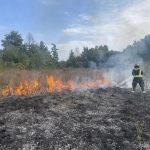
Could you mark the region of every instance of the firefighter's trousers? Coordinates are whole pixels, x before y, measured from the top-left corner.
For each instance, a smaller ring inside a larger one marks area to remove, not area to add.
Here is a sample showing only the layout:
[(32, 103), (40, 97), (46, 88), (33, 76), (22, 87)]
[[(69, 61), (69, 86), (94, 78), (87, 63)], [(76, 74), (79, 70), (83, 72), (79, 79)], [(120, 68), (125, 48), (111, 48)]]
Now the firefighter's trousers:
[(132, 84), (133, 91), (135, 91), (135, 89), (138, 83), (140, 86), (142, 91), (144, 91), (144, 81), (142, 77), (134, 77)]

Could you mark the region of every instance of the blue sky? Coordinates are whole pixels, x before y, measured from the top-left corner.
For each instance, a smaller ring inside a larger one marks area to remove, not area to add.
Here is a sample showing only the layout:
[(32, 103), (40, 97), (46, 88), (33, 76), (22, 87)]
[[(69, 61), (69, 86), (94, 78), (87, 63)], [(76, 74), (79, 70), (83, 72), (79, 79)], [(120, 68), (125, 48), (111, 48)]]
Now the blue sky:
[(25, 42), (27, 39), (27, 34), (31, 32), (34, 38), (37, 43), (42, 39), (50, 48), (51, 42), (56, 43), (59, 49), (59, 55), (61, 59), (67, 59), (70, 49), (76, 49), (81, 52), (83, 46), (87, 46), (91, 47), (96, 45), (107, 44), (110, 49), (119, 50), (123, 50), (127, 45), (132, 43), (134, 40), (138, 40), (143, 37), (150, 32), (150, 29), (146, 28), (150, 25), (150, 9), (149, 11), (150, 5), (148, 0), (0, 0), (0, 40), (8, 33), (12, 30), (16, 30), (21, 34)]

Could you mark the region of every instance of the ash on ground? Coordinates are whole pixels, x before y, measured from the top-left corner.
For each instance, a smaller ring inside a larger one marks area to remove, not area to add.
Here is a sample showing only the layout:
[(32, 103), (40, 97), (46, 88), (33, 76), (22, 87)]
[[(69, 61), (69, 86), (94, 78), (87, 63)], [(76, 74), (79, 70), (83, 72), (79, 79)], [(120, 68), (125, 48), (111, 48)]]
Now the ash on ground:
[[(139, 92), (132, 94), (129, 89), (111, 88), (103, 89), (81, 91), (56, 93), (47, 95), (30, 97), (14, 97), (0, 98), (0, 150), (136, 150), (141, 149), (141, 144), (143, 150), (150, 150), (150, 93), (143, 94)], [(143, 143), (139, 144), (137, 128), (135, 124), (140, 121), (144, 121), (144, 128), (142, 132)]]

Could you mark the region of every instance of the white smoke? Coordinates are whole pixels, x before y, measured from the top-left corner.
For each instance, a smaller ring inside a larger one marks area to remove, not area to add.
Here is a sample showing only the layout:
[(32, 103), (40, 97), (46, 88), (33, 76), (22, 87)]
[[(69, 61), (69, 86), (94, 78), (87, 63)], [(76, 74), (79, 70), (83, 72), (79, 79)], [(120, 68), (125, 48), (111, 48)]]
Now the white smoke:
[[(132, 43), (134, 44), (129, 46), (121, 53), (119, 53), (110, 57), (106, 63), (105, 66), (106, 68), (110, 68), (104, 73), (106, 78), (110, 80), (111, 85), (114, 86), (124, 87), (131, 88), (132, 86), (132, 70), (135, 64), (139, 64), (143, 70), (144, 68), (145, 66), (144, 61), (142, 55), (145, 55), (146, 51), (147, 53), (147, 48), (145, 42), (147, 40), (149, 40), (149, 36), (146, 36), (145, 38), (138, 42)], [(145, 71), (145, 70), (142, 71), (146, 72)]]

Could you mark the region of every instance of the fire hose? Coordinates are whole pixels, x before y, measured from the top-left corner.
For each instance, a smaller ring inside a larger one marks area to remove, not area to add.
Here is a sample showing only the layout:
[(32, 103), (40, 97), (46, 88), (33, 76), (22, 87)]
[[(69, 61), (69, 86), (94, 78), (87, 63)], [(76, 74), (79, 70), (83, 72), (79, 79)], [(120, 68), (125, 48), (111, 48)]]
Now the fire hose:
[(130, 81), (132, 77), (130, 77), (126, 79), (119, 83), (116, 83), (116, 85), (114, 85), (119, 87), (123, 85), (129, 81), (129, 79)]

